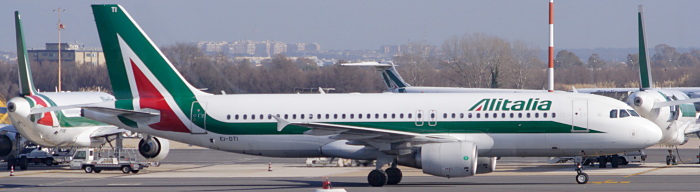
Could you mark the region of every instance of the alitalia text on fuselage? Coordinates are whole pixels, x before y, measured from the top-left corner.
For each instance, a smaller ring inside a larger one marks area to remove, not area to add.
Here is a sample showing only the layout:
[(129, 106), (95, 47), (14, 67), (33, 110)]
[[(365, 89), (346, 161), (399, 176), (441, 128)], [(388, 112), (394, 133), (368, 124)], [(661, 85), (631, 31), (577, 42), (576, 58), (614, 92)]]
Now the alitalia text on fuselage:
[(548, 111), (551, 109), (552, 101), (548, 100), (540, 100), (540, 98), (531, 98), (527, 100), (513, 100), (501, 98), (484, 98), (472, 106), (468, 111)]

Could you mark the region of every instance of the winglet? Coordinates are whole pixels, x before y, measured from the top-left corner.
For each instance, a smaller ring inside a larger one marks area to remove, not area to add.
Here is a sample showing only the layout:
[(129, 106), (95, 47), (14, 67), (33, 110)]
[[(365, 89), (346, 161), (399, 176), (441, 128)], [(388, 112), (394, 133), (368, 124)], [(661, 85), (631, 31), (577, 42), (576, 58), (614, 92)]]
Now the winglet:
[(278, 122), (277, 126), (277, 130), (278, 132), (283, 130), (287, 125), (291, 124), (290, 122), (283, 119), (277, 116), (273, 115), (271, 116), (276, 119)]
[(33, 83), (30, 65), (28, 60), (28, 56), (24, 41), (22, 25), (20, 19), (20, 15), (18, 11), (15, 11), (16, 40), (17, 46), (17, 50), (19, 74), (19, 86), (21, 95), (36, 95), (36, 90)]
[(572, 92), (574, 93), (578, 93), (578, 91), (573, 85), (572, 87)]
[(643, 6), (639, 4), (638, 21), (638, 27), (639, 49), (639, 56), (640, 78), (640, 89), (646, 89), (653, 88), (653, 84), (650, 65), (648, 56), (646, 50), (646, 40), (644, 23), (643, 12)]

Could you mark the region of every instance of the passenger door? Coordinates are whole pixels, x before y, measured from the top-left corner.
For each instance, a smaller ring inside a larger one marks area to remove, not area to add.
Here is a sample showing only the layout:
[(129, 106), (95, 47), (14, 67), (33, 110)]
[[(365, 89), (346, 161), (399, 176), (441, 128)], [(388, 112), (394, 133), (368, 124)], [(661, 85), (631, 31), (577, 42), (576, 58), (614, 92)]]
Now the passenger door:
[(582, 100), (574, 99), (572, 105), (572, 125), (571, 132), (589, 132), (588, 125), (588, 105), (587, 100)]

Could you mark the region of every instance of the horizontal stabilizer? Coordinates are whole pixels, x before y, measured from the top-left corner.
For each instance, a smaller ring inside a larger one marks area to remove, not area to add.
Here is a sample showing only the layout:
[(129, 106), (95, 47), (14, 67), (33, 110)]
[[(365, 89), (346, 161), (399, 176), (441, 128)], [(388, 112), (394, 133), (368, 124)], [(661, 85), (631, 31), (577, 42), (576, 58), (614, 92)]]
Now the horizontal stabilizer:
[(687, 104), (691, 103), (700, 102), (700, 98), (693, 98), (691, 99), (679, 100), (662, 102), (658, 102), (654, 104), (653, 108), (658, 108), (677, 105), (683, 104)]
[(358, 63), (344, 63), (340, 65), (345, 66), (362, 66), (379, 67), (390, 67), (393, 65), (389, 63), (370, 62), (360, 62)]
[(119, 116), (126, 117), (131, 119), (146, 118), (158, 117), (160, 114), (159, 112), (137, 111), (121, 109), (112, 108), (100, 107), (83, 107), (83, 109), (110, 115), (115, 116)]

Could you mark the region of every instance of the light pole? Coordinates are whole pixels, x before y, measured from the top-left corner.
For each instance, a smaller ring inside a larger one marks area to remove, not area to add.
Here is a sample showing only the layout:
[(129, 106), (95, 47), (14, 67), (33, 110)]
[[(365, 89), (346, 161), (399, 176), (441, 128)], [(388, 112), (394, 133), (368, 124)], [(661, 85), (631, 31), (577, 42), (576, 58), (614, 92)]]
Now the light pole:
[(65, 29), (64, 28), (64, 26), (61, 22), (61, 12), (65, 12), (65, 9), (58, 8), (54, 10), (53, 11), (57, 13), (58, 17), (58, 23), (57, 27), (58, 33), (58, 85), (57, 92), (59, 92), (62, 90), (61, 87), (61, 48), (62, 50), (61, 43), (61, 30)]

